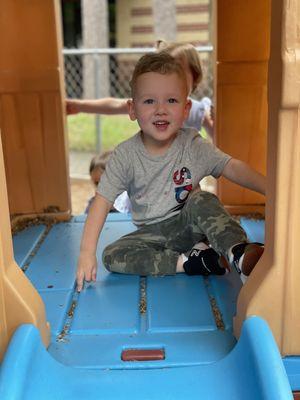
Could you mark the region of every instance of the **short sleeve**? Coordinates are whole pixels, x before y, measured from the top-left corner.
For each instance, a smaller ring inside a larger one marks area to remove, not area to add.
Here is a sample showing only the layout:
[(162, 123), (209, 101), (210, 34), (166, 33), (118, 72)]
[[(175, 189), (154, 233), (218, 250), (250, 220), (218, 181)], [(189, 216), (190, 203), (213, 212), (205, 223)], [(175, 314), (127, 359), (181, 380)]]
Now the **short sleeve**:
[(219, 149), (207, 140), (203, 139), (198, 136), (194, 136), (191, 142), (190, 153), (191, 151), (191, 157), (199, 166), (204, 172), (204, 175), (207, 176), (211, 175), (216, 178), (220, 177), (226, 164), (232, 157)]
[(127, 161), (130, 157), (123, 148), (117, 147), (109, 159), (104, 172), (101, 177), (100, 181), (97, 188), (97, 192), (111, 203), (114, 203), (115, 199), (123, 192), (127, 190), (128, 182), (129, 178), (129, 165)]

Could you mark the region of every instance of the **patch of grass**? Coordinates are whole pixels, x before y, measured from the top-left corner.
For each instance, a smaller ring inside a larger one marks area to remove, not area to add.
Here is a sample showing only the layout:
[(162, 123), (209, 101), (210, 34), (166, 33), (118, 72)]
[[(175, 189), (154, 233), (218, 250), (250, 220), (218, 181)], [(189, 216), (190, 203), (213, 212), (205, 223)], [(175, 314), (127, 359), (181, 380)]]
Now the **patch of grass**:
[[(70, 150), (85, 151), (96, 152), (96, 116), (91, 114), (78, 114), (76, 115), (67, 116), (68, 127), (69, 145)], [(127, 115), (115, 115), (111, 116), (100, 116), (101, 142), (101, 151), (112, 150), (120, 143), (134, 135), (139, 129), (137, 122), (131, 121)], [(200, 133), (202, 137), (207, 138), (207, 133), (203, 127)]]
[(205, 129), (202, 127), (200, 131), (200, 136), (205, 139), (208, 139), (209, 137)]
[[(69, 145), (70, 150), (85, 151), (96, 151), (96, 116), (89, 114), (78, 114), (76, 115), (67, 116), (68, 129)], [(112, 116), (100, 116), (101, 142), (101, 151), (112, 150), (116, 145), (134, 135), (139, 130), (137, 123), (131, 121), (127, 115), (116, 115)]]

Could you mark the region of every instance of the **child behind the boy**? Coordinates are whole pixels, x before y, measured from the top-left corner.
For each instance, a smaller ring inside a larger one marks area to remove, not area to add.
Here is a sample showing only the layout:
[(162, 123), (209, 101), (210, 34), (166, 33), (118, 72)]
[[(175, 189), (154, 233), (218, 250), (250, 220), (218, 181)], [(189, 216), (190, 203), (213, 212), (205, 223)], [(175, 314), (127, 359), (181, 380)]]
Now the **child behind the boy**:
[[(88, 214), (82, 239), (77, 272), (78, 292), (82, 289), (83, 281), (96, 280), (97, 263), (96, 250), (98, 239), (107, 215), (116, 197), (126, 189), (131, 200), (133, 221), (138, 227), (137, 231), (123, 237), (105, 248), (103, 255), (103, 262), (108, 271), (145, 275), (163, 275), (184, 272), (190, 275), (224, 274), (230, 260), (242, 274), (249, 275), (264, 250), (259, 244), (249, 244), (244, 230), (225, 210), (216, 197), (200, 190), (199, 181), (209, 174), (217, 178), (222, 175), (234, 182), (261, 193), (265, 192), (265, 178), (245, 163), (232, 158), (201, 138), (195, 129), (181, 129), (183, 122), (188, 116), (191, 105), (188, 95), (189, 91), (182, 67), (169, 54), (162, 52), (144, 55), (136, 65), (131, 82), (132, 98), (128, 103), (130, 119), (138, 121), (141, 130), (135, 136), (119, 145), (113, 153), (102, 176), (95, 199)], [(197, 247), (197, 243), (207, 238), (213, 248)]]
[[(89, 171), (90, 177), (92, 182), (95, 186), (97, 188), (99, 184), (101, 177), (104, 172), (109, 158), (112, 152), (111, 151), (107, 151), (93, 157), (90, 162)], [(111, 212), (117, 211), (121, 213), (131, 213), (131, 204), (126, 191), (122, 192), (116, 199), (111, 210)], [(90, 207), (92, 203), (96, 196), (89, 199), (88, 204), (84, 213), (88, 213)]]

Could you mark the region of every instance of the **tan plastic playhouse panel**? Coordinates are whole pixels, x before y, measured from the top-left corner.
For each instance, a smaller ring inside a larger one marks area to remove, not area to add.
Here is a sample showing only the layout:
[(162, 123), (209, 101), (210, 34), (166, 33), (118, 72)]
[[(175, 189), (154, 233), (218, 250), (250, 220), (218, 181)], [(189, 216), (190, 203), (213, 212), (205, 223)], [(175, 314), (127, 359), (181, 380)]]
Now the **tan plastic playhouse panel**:
[[(217, 4), (216, 83), (217, 102), (216, 113), (216, 143), (222, 150), (236, 158), (243, 160), (265, 175), (266, 169), (267, 106), (267, 79), (269, 50), (270, 0), (219, 0)], [(265, 200), (263, 196), (234, 184), (222, 178), (218, 182), (217, 192), (220, 199), (230, 211), (236, 213), (263, 212)]]
[(277, 341), (282, 355), (300, 355), (300, 292), (299, 288), (300, 278), (300, 261), (299, 257), (300, 233), (300, 102), (300, 37), (299, 32), (300, 10), (300, 0), (293, 0), (281, 2), (272, 0), (271, 47), (269, 71), (269, 81), (268, 158), (267, 173), (268, 179), (266, 213), (266, 248), (263, 256), (240, 293), (235, 324), (237, 334), (245, 317), (252, 315), (259, 315), (267, 320)]
[(52, 0), (32, 0), (28, 1), (12, 0), (2, 0), (0, 16), (0, 123), (6, 171), (9, 205), (11, 214), (26, 214), (47, 213), (53, 211), (59, 211), (62, 215), (70, 213), (70, 201), (66, 136), (64, 130), (63, 94), (60, 17), (55, 15), (59, 12), (59, 2)]
[[(267, 172), (268, 178), (266, 216), (266, 247), (264, 255), (244, 286), (239, 296), (235, 332), (239, 334), (243, 320), (251, 315), (259, 315), (267, 320), (274, 334), (282, 354), (300, 354), (300, 291), (298, 287), (300, 280), (299, 256), (300, 230), (300, 119), (299, 110), (300, 88), (300, 38), (299, 34), (300, 0), (279, 1), (251, 0), (218, 0), (218, 23), (220, 27), (218, 49), (220, 55), (217, 76), (221, 80), (218, 84), (217, 111), (219, 120), (217, 141), (222, 148), (238, 158), (243, 151), (246, 158), (254, 167), (259, 168), (260, 154), (264, 154), (265, 136), (251, 135), (251, 118), (240, 113), (250, 108), (253, 119), (260, 110), (260, 118), (252, 125), (263, 133), (267, 123), (265, 118), (266, 102), (266, 64), (269, 52), (268, 45), (264, 44), (268, 38), (269, 4), (272, 11), (268, 103), (268, 157)], [(1, 45), (0, 62), (0, 118), (9, 186), (9, 202), (14, 213), (21, 206), (21, 212), (34, 212), (50, 205), (56, 205), (67, 211), (69, 204), (65, 138), (63, 132), (61, 85), (59, 78), (60, 59), (58, 51), (58, 38), (55, 15), (58, 2), (47, 0), (32, 0), (24, 2), (15, 0), (3, 0), (1, 4), (0, 23), (0, 41)], [(44, 306), (38, 294), (14, 262), (13, 257), (7, 195), (1, 146), (0, 142), (0, 358), (14, 329), (23, 322), (34, 323), (40, 330), (46, 346), (49, 339), (49, 331), (45, 318)], [(254, 207), (262, 201), (259, 195), (256, 200), (246, 191), (235, 194), (240, 198), (238, 206), (243, 210), (252, 198)], [(219, 189), (223, 202), (232, 197), (225, 192), (226, 184), (222, 182)], [(227, 111), (237, 118), (237, 122), (232, 122)], [(225, 42), (231, 39), (230, 45), (221, 44), (221, 39)], [(235, 148), (235, 139), (241, 142)], [(12, 43), (5, 40), (12, 36)], [(235, 155), (231, 150), (240, 151)], [(264, 33), (256, 37), (257, 32)]]
[(25, 275), (14, 261), (13, 253), (11, 232), (6, 185), (1, 139), (0, 137), (0, 219), (1, 222), (0, 227), (0, 362), (4, 353), (11, 336), (20, 324), (29, 323), (34, 324), (40, 330), (45, 347), (49, 344), (50, 336), (49, 326), (46, 322), (45, 311), (44, 305), (39, 295)]

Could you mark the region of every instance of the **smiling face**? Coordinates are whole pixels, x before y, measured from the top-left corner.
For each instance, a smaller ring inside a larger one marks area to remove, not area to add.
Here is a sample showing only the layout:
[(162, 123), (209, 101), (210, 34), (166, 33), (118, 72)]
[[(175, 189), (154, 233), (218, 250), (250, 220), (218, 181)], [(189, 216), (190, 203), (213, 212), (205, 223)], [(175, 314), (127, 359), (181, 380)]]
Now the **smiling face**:
[(129, 113), (131, 120), (137, 120), (142, 132), (142, 138), (146, 149), (153, 154), (163, 154), (170, 146), (175, 138), (178, 131), (182, 126), (185, 119), (188, 117), (191, 103), (187, 98), (187, 86), (185, 78), (180, 76), (176, 73), (167, 74), (163, 74), (156, 72), (145, 72), (136, 79), (133, 100), (128, 101), (129, 109)]

